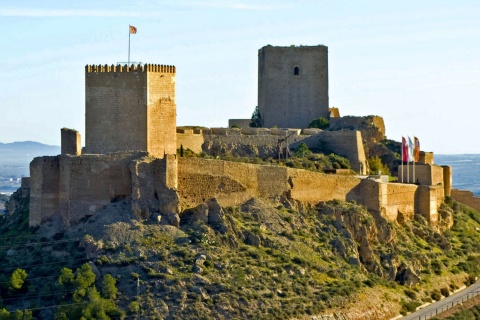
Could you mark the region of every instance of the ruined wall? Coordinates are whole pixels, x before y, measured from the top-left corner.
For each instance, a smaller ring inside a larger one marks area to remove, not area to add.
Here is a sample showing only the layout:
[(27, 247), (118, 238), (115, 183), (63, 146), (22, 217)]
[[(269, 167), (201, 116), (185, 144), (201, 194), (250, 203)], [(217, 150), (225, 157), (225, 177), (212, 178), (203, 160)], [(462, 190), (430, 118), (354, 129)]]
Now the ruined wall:
[(62, 128), (61, 131), (61, 154), (64, 155), (68, 154), (73, 155), (80, 155), (81, 153), (81, 137), (78, 131), (71, 129), (66, 128)]
[(347, 158), (350, 162), (352, 169), (361, 174), (366, 174), (368, 166), (362, 139), (362, 135), (360, 131), (322, 131), (308, 138), (292, 144), (292, 148), (297, 148), (300, 142), (304, 142), (311, 148), (317, 148), (327, 153), (332, 152)]
[(328, 77), (328, 48), (324, 46), (304, 46), (276, 47), (268, 45), (258, 50), (258, 103), (259, 111), (263, 119), (265, 128), (276, 126), (284, 128), (306, 128), (312, 120), (321, 117), (329, 118)]
[(146, 156), (146, 152), (119, 152), (106, 155), (85, 155), (80, 157), (60, 156), (60, 210), (63, 222), (67, 225), (71, 223), (76, 223), (85, 216), (92, 215), (109, 203), (130, 198), (132, 190), (132, 181), (130, 171), (127, 165), (134, 159)]
[(437, 208), (443, 203), (443, 188), (439, 186), (419, 186), (410, 184), (384, 183), (368, 179), (361, 179), (351, 176), (330, 175), (303, 170), (276, 166), (263, 166), (251, 164), (196, 158), (180, 158), (179, 163), (179, 195), (183, 206), (192, 207), (214, 196), (222, 206), (239, 205), (251, 197), (260, 197), (277, 200), (282, 196), (291, 199), (310, 204), (336, 199), (348, 201), (354, 201), (382, 214), (385, 218), (392, 221), (413, 219), (414, 214), (423, 214), (433, 226), (437, 224)]
[(113, 152), (131, 150), (149, 151), (152, 155), (161, 158), (166, 154), (174, 154), (176, 147), (175, 135), (176, 129), (175, 82), (175, 66), (149, 65), (115, 66), (85, 66), (86, 130), (85, 134), (86, 144), (85, 153), (102, 154)]
[[(132, 208), (135, 216), (144, 219), (149, 218), (152, 213), (179, 213), (177, 193), (174, 191), (177, 187), (177, 164), (176, 155), (168, 155), (162, 159), (149, 157), (145, 157), (133, 160), (129, 164), (132, 182), (131, 188), (132, 190)], [(175, 171), (174, 177), (170, 174)]]
[(367, 140), (381, 141), (385, 139), (386, 132), (383, 118), (379, 116), (343, 116), (345, 117), (331, 118), (330, 121), (330, 130), (358, 130), (362, 132), (362, 136)]
[[(172, 206), (176, 207), (174, 187), (177, 188), (177, 172), (176, 155), (168, 155), (163, 159), (148, 157), (148, 152), (118, 152), (104, 155), (95, 155), (91, 154), (79, 156), (64, 155), (52, 157), (42, 157), (34, 159), (30, 166), (31, 181), (30, 192), (30, 215), (29, 222), (30, 226), (36, 226), (54, 216), (60, 217), (65, 227), (76, 223), (84, 217), (96, 214), (107, 204), (125, 199), (132, 199), (133, 205), (139, 204), (148, 210), (152, 207), (171, 211)], [(173, 206), (169, 201), (175, 202)]]
[(310, 171), (276, 166), (265, 166), (234, 162), (193, 158), (180, 158), (179, 163), (179, 192), (184, 203), (188, 206), (192, 206), (215, 196), (221, 205), (237, 205), (252, 197), (261, 197), (273, 199), (283, 196), (306, 203), (314, 204), (323, 201), (335, 199), (350, 200), (359, 200), (359, 194), (351, 191), (361, 183), (361, 179), (350, 176), (329, 175)]
[(30, 164), (30, 199), (29, 222), (29, 226), (37, 226), (49, 218), (60, 213), (60, 206), (59, 202), (60, 194), (60, 156), (52, 156), (50, 157), (38, 157), (33, 159)]
[(480, 212), (480, 197), (476, 197), (471, 191), (454, 189), (451, 189), (451, 197), (456, 201), (464, 204)]
[[(279, 145), (279, 141), (288, 137), (289, 148), (292, 150), (298, 148), (298, 145), (304, 141), (310, 149), (319, 149), (325, 151), (327, 154), (332, 152), (345, 157), (349, 160), (353, 170), (365, 175), (367, 168), (367, 162), (363, 146), (361, 133), (358, 131), (324, 131), (317, 129), (281, 129), (273, 128), (269, 129), (261, 128), (252, 128), (230, 129), (225, 128), (199, 129), (193, 129), (177, 128), (177, 149), (182, 145), (184, 149), (188, 148), (197, 153), (203, 152), (215, 156), (230, 153), (236, 156), (251, 157), (258, 156), (264, 158), (271, 157), (275, 158), (278, 157)], [(287, 145), (283, 143), (283, 148)]]
[(240, 128), (247, 128), (250, 126), (251, 120), (252, 119), (229, 119), (228, 122), (228, 127), (231, 128), (234, 126), (236, 126)]

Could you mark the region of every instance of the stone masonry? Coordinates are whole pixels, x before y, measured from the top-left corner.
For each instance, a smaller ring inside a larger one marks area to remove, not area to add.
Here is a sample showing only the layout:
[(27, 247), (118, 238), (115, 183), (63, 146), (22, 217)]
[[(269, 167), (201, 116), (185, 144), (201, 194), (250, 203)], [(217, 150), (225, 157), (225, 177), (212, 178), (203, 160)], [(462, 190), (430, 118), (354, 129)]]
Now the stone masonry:
[(175, 79), (176, 71), (174, 66), (146, 64), (129, 66), (87, 65), (85, 71), (86, 116), (85, 153), (98, 154), (130, 150), (147, 151), (152, 155), (159, 158), (163, 158), (165, 154), (176, 154), (176, 120)]
[(294, 128), (307, 128), (311, 121), (320, 117), (329, 118), (328, 73), (328, 48), (322, 45), (316, 46), (300, 46), (280, 47), (267, 45), (258, 51), (258, 103), (259, 111), (263, 119), (265, 127)]

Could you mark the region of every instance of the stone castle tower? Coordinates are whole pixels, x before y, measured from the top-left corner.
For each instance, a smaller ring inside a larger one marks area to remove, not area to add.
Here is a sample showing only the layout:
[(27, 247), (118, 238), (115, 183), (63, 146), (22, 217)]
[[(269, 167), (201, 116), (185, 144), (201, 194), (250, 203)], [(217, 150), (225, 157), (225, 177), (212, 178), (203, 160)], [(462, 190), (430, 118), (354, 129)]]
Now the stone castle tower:
[(260, 49), (258, 55), (258, 107), (264, 122), (264, 127), (307, 128), (311, 121), (320, 117), (328, 118), (329, 114), (328, 79), (328, 47), (322, 45), (316, 46), (304, 46), (276, 47), (268, 45)]
[(86, 125), (84, 154), (104, 154), (112, 152), (131, 150), (148, 151), (153, 157), (162, 158), (167, 154), (176, 154), (176, 132), (175, 67), (162, 65), (147, 64), (126, 66), (87, 65), (85, 71), (86, 112), (85, 117)]

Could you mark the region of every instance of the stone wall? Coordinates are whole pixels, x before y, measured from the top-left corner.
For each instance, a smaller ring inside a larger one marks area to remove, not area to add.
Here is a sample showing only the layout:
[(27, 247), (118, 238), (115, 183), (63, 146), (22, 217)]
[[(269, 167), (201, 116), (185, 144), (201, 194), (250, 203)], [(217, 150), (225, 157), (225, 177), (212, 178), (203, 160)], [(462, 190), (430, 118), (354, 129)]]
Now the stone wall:
[(432, 152), (428, 152), (420, 151), (420, 157), (419, 162), (432, 165), (434, 164), (434, 153)]
[(176, 135), (177, 149), (180, 149), (181, 145), (186, 151), (187, 148), (199, 154), (203, 151), (202, 146), (205, 141), (203, 133), (201, 129), (189, 129), (177, 128), (176, 130), (177, 134)]
[(421, 186), (405, 184), (394, 184), (351, 176), (325, 174), (279, 166), (270, 166), (197, 158), (181, 158), (177, 160), (175, 155), (169, 155), (163, 159), (149, 157), (147, 152), (119, 152), (105, 155), (60, 156), (35, 158), (31, 164), (30, 195), (30, 226), (37, 226), (54, 217), (60, 218), (64, 226), (75, 224), (84, 217), (96, 214), (110, 203), (125, 199), (131, 201), (133, 211), (138, 218), (147, 218), (154, 214), (165, 214), (180, 212), (179, 203), (183, 208), (195, 206), (213, 197), (223, 206), (238, 205), (252, 197), (257, 197), (275, 200), (288, 199), (311, 205), (324, 201), (336, 199), (348, 201), (355, 201), (371, 210), (379, 212), (392, 221), (399, 219), (412, 219), (413, 215), (420, 213), (427, 217), (431, 223), (436, 223), (437, 208), (443, 201), (443, 186)]
[(86, 124), (85, 140), (86, 139), (85, 153), (104, 154), (112, 152), (132, 150), (147, 151), (160, 159), (166, 154), (175, 154), (176, 148), (175, 134), (176, 130), (175, 83), (175, 67), (169, 66), (147, 64), (135, 66), (85, 66)]
[(328, 48), (322, 45), (316, 46), (302, 46), (276, 47), (268, 45), (258, 50), (258, 105), (265, 127), (271, 127), (276, 126), (286, 128), (291, 127), (306, 128), (312, 120), (321, 117), (329, 118), (328, 75)]
[(347, 158), (350, 162), (352, 169), (361, 174), (366, 174), (368, 166), (362, 139), (361, 131), (322, 131), (310, 137), (291, 144), (291, 148), (297, 148), (301, 142), (305, 142), (309, 148), (314, 148), (322, 150), (327, 154), (332, 152)]
[(62, 128), (61, 131), (61, 154), (64, 155), (68, 154), (73, 155), (80, 155), (82, 150), (81, 145), (81, 137), (77, 130), (70, 129), (66, 128)]
[(148, 157), (148, 152), (119, 152), (103, 155), (87, 155), (77, 156), (63, 155), (52, 157), (40, 157), (33, 160), (30, 165), (31, 182), (30, 189), (30, 215), (29, 222), (30, 226), (36, 226), (55, 216), (60, 218), (65, 226), (76, 223), (84, 217), (96, 214), (104, 207), (110, 203), (125, 199), (132, 200), (134, 206), (139, 203), (149, 210), (154, 206), (157, 210), (173, 208), (166, 202), (176, 198), (165, 194), (177, 187), (177, 176), (176, 155), (169, 155), (163, 159)]
[(435, 226), (437, 222), (437, 210), (443, 201), (443, 188), (439, 186), (419, 186), (410, 184), (388, 183), (348, 176), (330, 175), (303, 170), (276, 166), (262, 166), (250, 164), (197, 158), (180, 158), (179, 163), (179, 193), (183, 206), (190, 207), (215, 196), (222, 206), (239, 205), (251, 197), (260, 197), (277, 200), (282, 197), (314, 205), (321, 201), (326, 201), (336, 199), (348, 201), (355, 201), (371, 210), (381, 213), (384, 217), (392, 221), (413, 219), (414, 214), (422, 214)]
[(241, 128), (247, 128), (250, 126), (251, 120), (252, 119), (229, 119), (228, 122), (228, 127), (231, 128), (234, 126)]
[(40, 157), (34, 158), (30, 164), (30, 199), (29, 222), (29, 226), (37, 226), (46, 220), (56, 215), (60, 215), (60, 206), (59, 202), (60, 192), (60, 156), (52, 156), (50, 157)]
[(350, 192), (363, 181), (352, 176), (330, 175), (310, 171), (277, 166), (266, 166), (242, 163), (198, 158), (179, 158), (179, 192), (182, 202), (186, 206), (193, 206), (215, 196), (222, 206), (238, 205), (252, 197), (260, 197), (274, 199), (284, 196), (305, 203), (315, 204), (321, 201), (325, 201), (334, 199), (349, 200), (357, 200), (358, 196)]
[[(277, 158), (279, 149), (279, 141), (288, 137), (287, 140), (291, 150), (298, 148), (298, 145), (304, 141), (310, 149), (321, 149), (328, 153), (332, 152), (345, 157), (350, 161), (352, 169), (362, 174), (366, 174), (367, 166), (367, 162), (363, 145), (360, 131), (324, 131), (317, 129), (301, 129), (253, 128), (230, 129), (224, 128), (200, 129), (195, 129), (177, 128), (177, 148), (183, 146), (184, 150), (188, 148), (197, 153), (203, 152), (214, 156), (218, 156), (226, 153), (230, 153), (236, 156), (251, 157), (258, 156), (264, 158), (270, 157)], [(282, 143), (282, 148), (286, 147), (286, 143)]]
[[(382, 141), (386, 138), (386, 132), (383, 118), (379, 116), (362, 116), (364, 117), (356, 116), (346, 116), (338, 118), (331, 118), (329, 130), (356, 130), (360, 131), (365, 142), (366, 152), (369, 155), (370, 149), (374, 148), (377, 142)], [(370, 154), (369, 157), (373, 157)]]
[(175, 93), (176, 77), (174, 67), (167, 72), (149, 71), (146, 72), (147, 76), (147, 148), (141, 150), (147, 150), (153, 156), (159, 158), (163, 158), (165, 154), (176, 154), (176, 97)]
[(451, 196), (454, 200), (464, 204), (480, 212), (480, 197), (476, 197), (471, 191), (454, 189), (451, 189)]
[[(445, 181), (444, 177), (444, 168), (440, 166), (420, 163), (415, 163), (414, 167), (412, 162), (408, 166), (405, 164), (398, 166), (398, 181), (402, 181), (404, 183), (416, 183), (422, 185), (444, 185)], [(449, 172), (447, 169), (446, 173), (451, 175), (451, 169)], [(447, 181), (450, 178), (446, 177)]]

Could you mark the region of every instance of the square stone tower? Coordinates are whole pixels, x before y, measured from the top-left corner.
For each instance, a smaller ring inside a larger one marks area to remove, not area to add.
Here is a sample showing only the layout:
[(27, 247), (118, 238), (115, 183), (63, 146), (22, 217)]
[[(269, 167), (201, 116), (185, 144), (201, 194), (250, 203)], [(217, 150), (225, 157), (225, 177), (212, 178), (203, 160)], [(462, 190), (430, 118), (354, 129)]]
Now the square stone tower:
[(258, 55), (258, 107), (263, 120), (263, 127), (307, 128), (311, 121), (320, 117), (329, 118), (328, 75), (328, 48), (322, 45), (314, 46), (301, 46), (277, 47), (268, 45), (260, 49)]
[(131, 150), (148, 151), (153, 157), (162, 158), (167, 154), (176, 154), (176, 120), (175, 79), (176, 71), (174, 66), (148, 64), (140, 65), (123, 65), (87, 65), (85, 69), (86, 113), (85, 153), (96, 154), (103, 154), (113, 152)]

